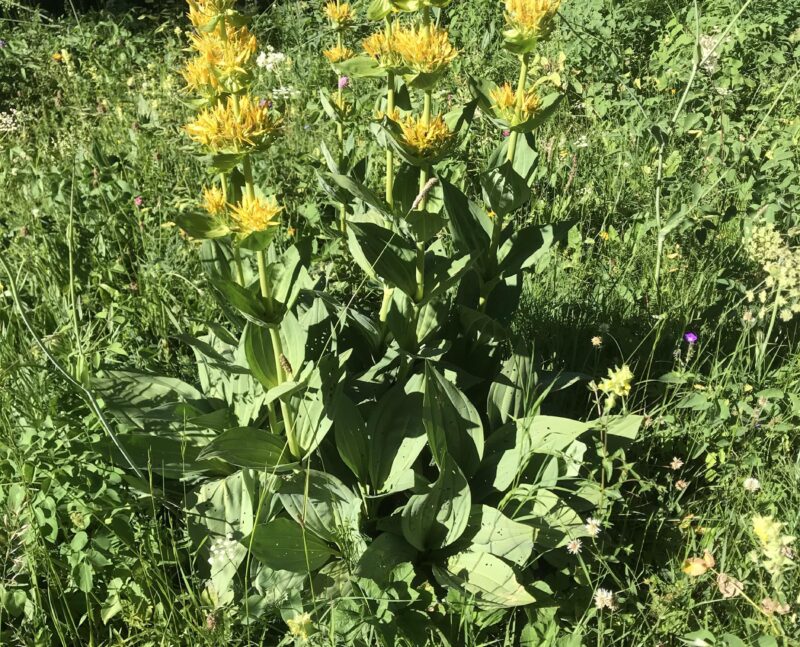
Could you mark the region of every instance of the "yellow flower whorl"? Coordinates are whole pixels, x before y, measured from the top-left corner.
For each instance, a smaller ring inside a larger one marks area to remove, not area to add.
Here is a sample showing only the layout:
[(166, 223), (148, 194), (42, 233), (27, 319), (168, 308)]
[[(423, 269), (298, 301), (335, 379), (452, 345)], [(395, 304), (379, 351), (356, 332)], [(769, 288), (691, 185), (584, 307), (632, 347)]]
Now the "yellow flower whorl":
[(343, 29), (351, 26), (355, 19), (355, 15), (351, 5), (348, 3), (339, 3), (332, 0), (325, 5), (324, 12), (334, 28), (339, 29)]
[(562, 0), (505, 0), (505, 18), (509, 29), (504, 34), (507, 45), (511, 50), (521, 54), (532, 51), (535, 47), (538, 40), (549, 37), (554, 25), (554, 19)]
[(353, 57), (354, 53), (352, 50), (346, 47), (338, 45), (323, 51), (323, 54), (328, 61), (332, 64), (340, 63)]
[(227, 209), (227, 204), (222, 189), (216, 186), (204, 188), (203, 193), (203, 206), (210, 216), (217, 216), (223, 214)]
[(228, 97), (226, 102), (221, 102), (214, 107), (202, 111), (193, 122), (185, 126), (185, 131), (195, 141), (216, 152), (240, 152), (247, 147), (256, 147), (265, 143), (276, 134), (280, 126), (280, 120), (271, 115), (266, 105), (262, 106), (257, 99), (244, 94), (239, 100), (238, 111), (233, 97)]
[(239, 204), (232, 207), (231, 214), (239, 232), (245, 236), (255, 232), (260, 232), (279, 225), (278, 214), (284, 209), (272, 198), (265, 200), (255, 197), (244, 196)]
[(451, 61), (455, 59), (458, 53), (449, 40), (448, 32), (437, 27), (430, 27), (429, 29), (415, 28), (399, 28), (393, 35), (393, 49), (401, 56), (407, 67), (417, 73), (434, 74), (444, 71)]
[(453, 135), (441, 115), (436, 115), (427, 126), (420, 117), (410, 116), (400, 122), (404, 142), (419, 158), (436, 158), (451, 142)]
[(506, 82), (490, 91), (490, 99), (497, 115), (499, 117), (508, 121), (515, 126), (525, 122), (537, 111), (541, 103), (539, 98), (535, 91), (531, 89), (526, 91), (523, 97), (522, 107), (519, 122), (516, 122), (515, 117), (517, 99), (515, 91), (510, 84)]

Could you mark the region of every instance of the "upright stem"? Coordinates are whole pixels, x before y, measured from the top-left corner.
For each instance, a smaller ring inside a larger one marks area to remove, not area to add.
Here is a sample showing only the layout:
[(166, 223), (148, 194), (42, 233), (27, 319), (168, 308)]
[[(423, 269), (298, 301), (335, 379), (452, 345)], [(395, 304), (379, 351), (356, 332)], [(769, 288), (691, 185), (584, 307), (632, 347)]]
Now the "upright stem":
[[(385, 198), (390, 210), (393, 210), (394, 202), (393, 196), (394, 184), (394, 154), (391, 146), (387, 145), (386, 156)], [(391, 118), (395, 109), (395, 73), (390, 71), (387, 78), (386, 114)], [(379, 314), (379, 320), (384, 324), (387, 318), (393, 291), (389, 285), (384, 284), (382, 305)], [(393, 27), (391, 17), (387, 16), (385, 20), (387, 40), (391, 40)]]
[[(514, 126), (520, 122), (524, 103), (527, 80), (529, 61), (529, 54), (524, 54), (520, 56), (521, 65), (516, 94), (516, 100), (514, 118)], [(516, 150), (518, 138), (518, 131), (511, 131), (507, 156), (507, 160), (513, 162)]]
[[(337, 136), (339, 144), (339, 165), (341, 166), (344, 156), (344, 129), (341, 114), (340, 118), (337, 122)], [(346, 232), (346, 205), (343, 201), (339, 206), (339, 226), (342, 233)], [(338, 85), (338, 78), (337, 80), (337, 105), (342, 114), (344, 113), (344, 99), (343, 88)], [(337, 31), (337, 44), (340, 50), (343, 46), (343, 40), (341, 31)]]
[[(418, 240), (416, 244), (416, 262), (415, 275), (417, 287), (414, 300), (418, 303), (422, 300), (424, 293), (425, 255), (425, 241)], [(432, 90), (429, 88), (424, 91), (422, 121), (424, 128), (429, 128), (431, 120), (432, 96)], [(424, 6), (422, 16), (422, 32), (427, 35), (430, 33), (431, 20), (430, 7)], [(428, 181), (429, 175), (429, 167), (422, 167), (420, 171), (419, 191), (422, 193)], [(427, 196), (423, 196), (419, 209), (424, 211), (427, 205)], [(418, 316), (418, 307), (416, 310)]]
[[(393, 197), (394, 179), (394, 155), (391, 147), (387, 145), (386, 156), (386, 169), (385, 194), (387, 203), (391, 209), (394, 203)], [(387, 108), (386, 113), (391, 118), (395, 109), (395, 92), (394, 88), (395, 80), (395, 73), (390, 71), (387, 80)], [(391, 18), (387, 15), (386, 20), (386, 36), (388, 41), (391, 41), (393, 27)]]
[(239, 285), (244, 287), (245, 282), (243, 266), (243, 262), (240, 248), (238, 244), (233, 244), (233, 250), (236, 273), (236, 280)]
[[(271, 310), (269, 284), (267, 272), (267, 262), (265, 250), (260, 250), (257, 254), (257, 262), (258, 266), (260, 291), (267, 304), (267, 308)], [(292, 417), (291, 412), (287, 404), (281, 400), (280, 405), (289, 449), (293, 456), (299, 458), (299, 448), (294, 438)], [(270, 327), (270, 334), (276, 366), (276, 373), (279, 385), (285, 381), (285, 377), (281, 361), (283, 354), (282, 345), (278, 328)], [(245, 194), (252, 199), (255, 195), (251, 160), (249, 154), (244, 156), (243, 163), (243, 172), (245, 183)], [(272, 402), (268, 407), (270, 423), (273, 430), (277, 429), (277, 418)]]
[[(514, 118), (514, 126), (520, 122), (524, 105), (529, 65), (529, 54), (522, 54), (520, 58), (521, 67), (516, 92), (516, 98)], [(504, 223), (502, 215), (498, 214), (494, 217), (491, 235), (489, 255), (489, 262), (494, 264)], [(513, 163), (515, 157), (518, 140), (518, 131), (512, 131), (510, 137), (507, 153), (507, 161)], [(485, 307), (487, 294), (482, 294), (480, 305), (481, 311)]]

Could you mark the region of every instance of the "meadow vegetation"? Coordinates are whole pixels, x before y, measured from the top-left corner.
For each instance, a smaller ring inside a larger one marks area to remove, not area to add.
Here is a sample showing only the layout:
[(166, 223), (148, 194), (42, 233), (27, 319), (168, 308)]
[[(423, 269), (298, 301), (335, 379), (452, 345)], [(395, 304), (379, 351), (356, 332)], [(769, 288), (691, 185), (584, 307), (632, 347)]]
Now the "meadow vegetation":
[(800, 523), (800, 219), (797, 212), (800, 189), (800, 0), (394, 0), (142, 2), (52, 14), (15, 0), (0, 0), (0, 550), (0, 645), (545, 645), (779, 647), (800, 644), (797, 528)]

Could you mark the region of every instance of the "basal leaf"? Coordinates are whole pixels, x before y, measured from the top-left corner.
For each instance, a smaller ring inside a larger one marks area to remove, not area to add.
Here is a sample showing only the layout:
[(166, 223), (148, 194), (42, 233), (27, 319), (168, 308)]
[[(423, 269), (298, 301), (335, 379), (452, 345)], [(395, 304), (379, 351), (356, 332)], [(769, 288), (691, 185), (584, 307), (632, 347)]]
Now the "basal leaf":
[(519, 581), (513, 569), (502, 559), (488, 553), (467, 551), (459, 553), (448, 559), (446, 568), (434, 565), (434, 575), (441, 584), (461, 588), (469, 595), (474, 596), (478, 605), (487, 608), (503, 608), (533, 604), (536, 600)]
[(401, 523), (403, 535), (410, 544), (422, 551), (446, 547), (455, 542), (463, 533), (468, 523), (471, 505), (471, 495), (469, 486), (463, 474), (454, 461), (448, 460), (441, 468), (439, 477), (424, 493), (412, 495), (402, 512)]
[(250, 548), (254, 556), (264, 564), (273, 569), (302, 573), (309, 573), (315, 571), (325, 564), (336, 552), (320, 539), (311, 533), (306, 531), (292, 519), (278, 518), (268, 523), (256, 526), (251, 535), (242, 541), (243, 545)]
[(441, 468), (453, 459), (466, 476), (472, 475), (477, 469), (483, 454), (483, 427), (479, 414), (464, 393), (443, 377), (429, 362), (425, 364), (424, 379), (423, 420), (434, 459)]

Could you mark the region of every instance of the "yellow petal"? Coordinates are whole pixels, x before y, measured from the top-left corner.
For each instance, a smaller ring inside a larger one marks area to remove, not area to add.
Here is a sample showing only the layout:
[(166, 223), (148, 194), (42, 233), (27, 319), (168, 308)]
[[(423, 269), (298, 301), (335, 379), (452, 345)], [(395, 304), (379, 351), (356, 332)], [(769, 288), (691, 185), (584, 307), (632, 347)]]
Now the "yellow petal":
[(691, 577), (697, 577), (703, 575), (707, 572), (709, 567), (703, 559), (705, 558), (695, 557), (684, 560), (682, 568), (683, 572)]

